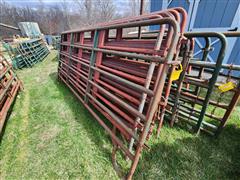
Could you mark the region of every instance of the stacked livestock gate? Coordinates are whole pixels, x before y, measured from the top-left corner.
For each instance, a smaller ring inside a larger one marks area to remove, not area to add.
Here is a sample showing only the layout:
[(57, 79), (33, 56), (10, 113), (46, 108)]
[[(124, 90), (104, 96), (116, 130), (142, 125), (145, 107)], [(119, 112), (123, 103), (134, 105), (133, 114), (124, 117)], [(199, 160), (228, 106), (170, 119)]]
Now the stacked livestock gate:
[[(203, 120), (206, 116), (211, 118), (215, 116), (213, 111), (210, 115), (207, 111), (207, 107), (213, 103), (210, 98), (213, 94), (213, 89), (219, 86), (220, 80), (217, 81), (222, 67), (229, 71), (234, 70), (239, 70), (238, 66), (231, 67), (222, 64), (222, 61), (226, 47), (226, 34), (216, 33), (198, 34), (184, 33), (187, 16), (186, 12), (181, 8), (174, 8), (130, 18), (117, 20), (84, 29), (63, 32), (61, 36), (60, 58), (58, 69), (58, 78), (67, 85), (70, 89), (83, 104), (106, 131), (111, 136), (113, 145), (112, 158), (113, 165), (118, 174), (123, 176), (120, 166), (117, 162), (116, 155), (119, 150), (132, 161), (131, 166), (126, 178), (131, 179), (137, 166), (140, 156), (142, 150), (148, 147), (146, 143), (152, 133), (154, 126), (157, 121), (159, 133), (164, 120), (170, 119), (172, 125), (179, 120), (186, 119), (196, 126), (196, 131), (208, 128), (202, 128), (207, 123)], [(208, 64), (202, 63), (204, 62), (207, 51), (201, 60), (192, 58), (192, 53), (194, 49), (194, 37), (201, 37), (207, 39), (212, 37), (221, 39), (222, 47), (218, 57), (217, 63)], [(215, 128), (213, 133), (220, 132), (239, 97), (239, 90), (238, 79), (232, 77), (230, 72), (228, 78), (223, 77), (224, 83), (221, 82), (225, 89), (228, 82), (235, 87), (221, 93), (232, 91), (233, 94), (228, 101), (230, 105), (219, 126)], [(158, 25), (159, 30), (152, 33), (144, 34), (139, 31), (137, 35), (128, 35), (129, 30), (134, 28), (141, 29), (153, 25)], [(217, 107), (222, 107), (220, 101), (214, 104)], [(181, 113), (190, 114), (190, 119)], [(187, 99), (182, 97), (187, 94)], [(106, 118), (101, 118), (100, 113)], [(205, 93), (201, 92), (205, 87)]]
[(5, 121), (12, 104), (14, 101), (17, 95), (17, 94), (22, 87), (22, 85), (16, 74), (14, 72), (11, 65), (8, 62), (1, 54), (0, 57), (0, 135), (2, 132), (2, 130), (4, 126)]
[(40, 38), (36, 39), (33, 39), (21, 42), (19, 42), (14, 50), (16, 55), (14, 59), (13, 60), (13, 67), (17, 69), (20, 69), (26, 67), (31, 67), (35, 64), (42, 61), (46, 56), (50, 53), (46, 45), (42, 39)]
[(55, 35), (57, 36), (52, 36), (52, 45), (55, 50), (60, 50), (60, 44), (61, 36)]
[[(223, 64), (223, 60), (227, 49), (228, 38), (236, 37), (240, 37), (240, 32), (227, 32), (223, 33), (209, 32), (190, 32), (183, 34), (187, 39), (184, 49), (182, 49), (183, 56), (182, 61), (183, 70), (178, 81), (176, 81), (172, 87), (170, 97), (168, 104), (168, 110), (165, 118), (170, 120), (171, 125), (181, 120), (186, 122), (192, 125), (192, 129), (198, 133), (202, 130), (212, 135), (219, 135), (226, 123), (238, 102), (240, 93), (240, 77), (235, 75), (240, 73), (240, 66), (233, 64)], [(194, 38), (202, 38), (205, 42), (205, 47), (203, 47), (201, 59), (193, 58), (194, 50)], [(215, 50), (212, 48), (213, 42), (217, 40), (221, 41), (220, 50)], [(215, 62), (208, 62), (208, 55), (216, 53), (216, 58)]]
[[(214, 136), (218, 136), (226, 124), (235, 107), (239, 103), (240, 87), (239, 82), (240, 78), (238, 74), (240, 71), (240, 66), (235, 64), (224, 64), (223, 61), (226, 51), (229, 38), (240, 38), (240, 32), (224, 32), (220, 33), (214, 32), (186, 32), (184, 35), (184, 39), (181, 43), (181, 50), (179, 58), (181, 65), (176, 69), (172, 75), (176, 73), (180, 75), (172, 84), (167, 107), (164, 109), (159, 108), (157, 120), (158, 118), (159, 122), (158, 133), (159, 135), (163, 119), (170, 121), (171, 127), (176, 122), (186, 122), (191, 125), (192, 130), (198, 133), (202, 130), (207, 133)], [(202, 39), (205, 43), (205, 47), (202, 48), (201, 56), (198, 58), (194, 58), (195, 46), (195, 38)], [(217, 58), (215, 62), (208, 62), (208, 56), (214, 53)], [(216, 41), (221, 41), (219, 50), (215, 50), (213, 47)], [(155, 31), (151, 32), (148, 32), (148, 38), (156, 38)]]

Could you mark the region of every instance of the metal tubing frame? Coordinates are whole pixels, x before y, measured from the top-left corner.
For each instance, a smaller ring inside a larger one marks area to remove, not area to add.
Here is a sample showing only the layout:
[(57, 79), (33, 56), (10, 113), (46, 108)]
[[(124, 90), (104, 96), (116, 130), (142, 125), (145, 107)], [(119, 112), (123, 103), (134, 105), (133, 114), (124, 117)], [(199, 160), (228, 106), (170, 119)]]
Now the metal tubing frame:
[[(202, 105), (202, 109), (197, 123), (196, 129), (195, 129), (198, 134), (200, 131), (204, 116), (205, 116), (207, 107), (210, 101), (210, 97), (212, 93), (214, 87), (221, 68), (222, 68), (222, 62), (224, 57), (227, 41), (226, 42), (226, 38), (223, 34), (219, 33), (209, 32), (200, 33), (202, 32), (195, 33), (189, 32), (191, 33), (185, 33), (185, 36), (188, 38), (201, 37), (205, 38), (206, 43), (206, 47), (205, 48), (207, 51), (208, 53), (209, 49), (209, 42), (208, 37), (216, 37), (220, 39), (221, 43), (222, 46), (217, 58), (217, 62), (216, 62), (214, 70), (213, 75), (210, 80), (208, 87), (207, 93)], [(177, 105), (179, 97), (178, 96), (177, 101), (174, 105), (173, 112), (173, 117), (175, 117), (176, 113)], [(182, 83), (184, 78), (184, 72), (181, 78), (180, 76), (180, 78), (179, 82)], [(206, 59), (207, 53), (204, 53), (203, 55), (203, 59)], [(180, 96), (180, 91), (178, 88), (177, 95)], [(202, 65), (200, 68), (200, 72), (203, 67)], [(174, 122), (175, 118), (173, 118), (172, 122)], [(194, 93), (199, 93), (198, 90)], [(201, 72), (198, 74), (201, 75)], [(188, 62), (190, 59), (189, 57), (189, 59)]]
[(0, 62), (2, 69), (0, 73), (1, 78), (0, 87), (0, 100), (1, 104), (0, 115), (0, 134), (4, 133), (3, 132), (2, 130), (4, 126), (6, 120), (7, 114), (8, 113), (11, 106), (15, 99), (18, 92), (22, 89), (23, 89), (21, 81), (19, 80), (17, 76), (13, 71), (12, 67), (4, 58), (0, 53), (0, 58), (2, 58), (2, 60)]
[[(149, 110), (151, 111), (148, 111), (147, 116), (146, 124), (143, 130), (140, 138), (139, 141), (132, 165), (130, 169), (130, 171), (128, 175), (128, 179), (131, 179), (134, 172), (138, 163), (140, 154), (144, 145), (149, 128), (151, 122), (157, 106), (161, 96), (162, 90), (166, 77), (166, 75), (168, 71), (168, 67), (173, 58), (173, 55), (175, 51), (176, 45), (178, 43), (179, 35), (180, 28), (176, 21), (170, 18), (164, 18), (166, 19), (150, 20), (131, 23), (127, 23), (120, 25), (110, 26), (98, 28), (95, 30), (104, 30), (114, 28), (128, 27), (132, 27), (140, 25), (161, 24), (162, 24), (166, 23), (171, 25), (173, 30), (173, 37), (170, 48), (165, 61), (164, 63), (165, 65), (162, 72), (161, 73), (161, 79), (158, 83), (157, 85), (157, 89), (160, 90), (152, 100), (151, 99)], [(116, 143), (121, 146), (116, 140), (117, 137), (111, 133), (109, 133)], [(97, 115), (93, 113), (88, 109), (91, 109), (85, 102), (84, 106), (95, 116)], [(75, 92), (70, 85), (67, 84), (72, 91)], [(94, 67), (89, 68), (92, 69), (98, 70), (98, 68)], [(93, 84), (95, 83), (89, 80), (88, 81), (88, 82)], [(61, 79), (66, 82), (61, 76), (60, 77)], [(100, 124), (106, 129), (102, 124), (101, 122)], [(93, 47), (92, 50), (96, 50)], [(107, 51), (105, 51), (109, 53), (111, 52)], [(127, 152), (124, 149), (125, 153)], [(89, 96), (89, 92), (87, 95)], [(79, 99), (82, 99), (79, 97), (78, 95)], [(83, 100), (80, 101), (83, 102)], [(99, 119), (98, 120), (100, 123)]]

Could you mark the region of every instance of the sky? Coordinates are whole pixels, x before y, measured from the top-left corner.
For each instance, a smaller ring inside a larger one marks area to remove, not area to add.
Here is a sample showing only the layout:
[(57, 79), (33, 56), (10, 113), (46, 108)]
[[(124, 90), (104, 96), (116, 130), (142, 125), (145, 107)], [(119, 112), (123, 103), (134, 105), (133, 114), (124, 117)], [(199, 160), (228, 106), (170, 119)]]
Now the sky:
[[(38, 7), (40, 1), (44, 3), (49, 6), (54, 5), (60, 2), (59, 0), (5, 0), (5, 2), (9, 3), (9, 4), (21, 7), (21, 6), (23, 7), (28, 6), (34, 8)], [(121, 12), (121, 8), (122, 9), (127, 5), (128, 1), (129, 0), (113, 0), (113, 1), (115, 4), (117, 9)], [(70, 3), (74, 3), (74, 0), (66, 0), (66, 2)]]

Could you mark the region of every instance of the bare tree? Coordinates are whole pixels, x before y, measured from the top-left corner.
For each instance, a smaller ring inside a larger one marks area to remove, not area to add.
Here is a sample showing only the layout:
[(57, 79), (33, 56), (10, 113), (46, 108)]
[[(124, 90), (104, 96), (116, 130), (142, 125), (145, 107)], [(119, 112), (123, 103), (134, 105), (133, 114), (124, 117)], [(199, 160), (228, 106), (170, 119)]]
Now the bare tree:
[(115, 6), (112, 1), (113, 0), (108, 0), (100, 1), (102, 0), (97, 0), (96, 3), (96, 7), (99, 11), (100, 18), (99, 20), (100, 22), (104, 22), (112, 20), (115, 15), (115, 10), (116, 10)]
[(81, 21), (80, 23), (79, 21), (79, 24), (84, 25), (89, 25), (93, 23), (94, 19), (94, 15), (93, 14), (94, 12), (93, 7), (94, 9), (93, 4), (94, 1), (90, 0), (74, 0), (74, 1), (76, 4), (78, 8), (78, 15)]
[[(74, 0), (74, 2), (70, 2), (66, 0), (62, 0), (58, 3), (53, 6), (47, 6), (42, 0), (38, 0), (38, 7), (34, 8), (26, 6), (27, 7), (22, 7), (11, 5), (4, 1), (5, 0), (0, 0), (0, 22), (17, 27), (19, 22), (28, 21), (32, 21), (38, 23), (42, 33), (47, 34), (56, 34), (68, 29), (77, 28), (89, 25), (93, 25), (100, 22), (109, 21), (117, 16), (115, 5), (112, 0)], [(4, 29), (0, 27), (0, 36), (4, 34), (6, 35), (10, 33), (9, 29)]]
[(116, 9), (114, 4), (112, 0), (77, 0), (73, 1), (78, 5), (78, 8), (79, 16), (82, 22), (80, 23), (84, 25), (89, 25), (98, 23), (99, 22), (103, 22), (111, 20), (116, 14), (115, 9)]
[[(135, 16), (140, 14), (140, 8), (141, 0), (128, 0), (128, 2), (131, 14), (129, 15)], [(149, 11), (149, 0), (144, 0), (143, 3), (144, 1), (143, 8), (143, 13), (145, 13)]]
[(129, 0), (129, 4), (130, 10), (132, 16), (135, 16), (139, 14), (140, 6), (140, 0)]
[(70, 13), (70, 9), (67, 1), (66, 0), (62, 0), (60, 4), (61, 4), (62, 8), (62, 11), (64, 15), (64, 17), (66, 21), (67, 26), (71, 29), (72, 28), (71, 25)]
[[(0, 1), (0, 8), (1, 6), (0, 15), (0, 22), (3, 23), (17, 27), (19, 22), (28, 21), (30, 21), (37, 22), (42, 32), (46, 34), (53, 33), (59, 33), (64, 30), (69, 29), (67, 22), (68, 22), (64, 15), (65, 12), (63, 12), (61, 7), (58, 5), (49, 8), (45, 7), (46, 8), (42, 9), (43, 6), (40, 3), (40, 6), (36, 9), (35, 7), (34, 9), (27, 6), (25, 7), (17, 7), (10, 5), (4, 1)], [(6, 36), (10, 34), (14, 34), (17, 32), (11, 32), (11, 30), (4, 28), (0, 27), (0, 36), (2, 35)]]
[(92, 17), (93, 11), (92, 12), (93, 9), (92, 0), (85, 0), (84, 3), (85, 10), (86, 14), (87, 22), (89, 22), (90, 25), (91, 23), (90, 22), (92, 21)]

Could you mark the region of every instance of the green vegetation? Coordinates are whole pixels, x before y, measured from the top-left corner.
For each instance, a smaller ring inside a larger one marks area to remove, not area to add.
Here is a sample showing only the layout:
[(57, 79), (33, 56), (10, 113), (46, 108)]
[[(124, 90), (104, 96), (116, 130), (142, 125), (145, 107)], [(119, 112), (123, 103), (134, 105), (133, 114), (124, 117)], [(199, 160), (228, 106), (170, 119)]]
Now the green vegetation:
[[(0, 179), (60, 179), (119, 179), (112, 167), (111, 160), (111, 142), (109, 137), (106, 133), (90, 114), (73, 95), (64, 84), (57, 80), (57, 69), (56, 52), (52, 52), (43, 62), (36, 65), (32, 68), (25, 69), (17, 72), (24, 83), (24, 91), (19, 94), (10, 116), (0, 148)], [(157, 139), (154, 133), (149, 142), (150, 149), (143, 152), (142, 157), (135, 174), (134, 179), (234, 179), (240, 178), (240, 106), (238, 106), (232, 116), (226, 128), (218, 139), (203, 134), (197, 136), (177, 127), (171, 128), (166, 125), (162, 129), (160, 137)]]

